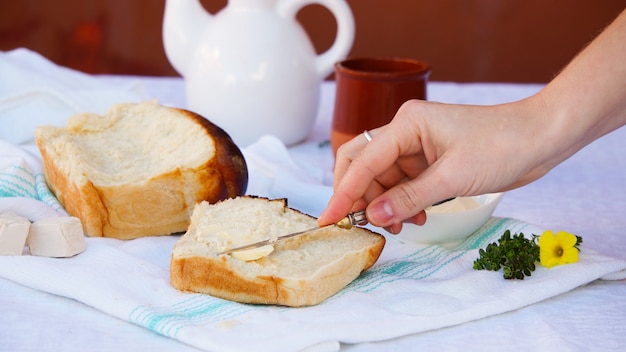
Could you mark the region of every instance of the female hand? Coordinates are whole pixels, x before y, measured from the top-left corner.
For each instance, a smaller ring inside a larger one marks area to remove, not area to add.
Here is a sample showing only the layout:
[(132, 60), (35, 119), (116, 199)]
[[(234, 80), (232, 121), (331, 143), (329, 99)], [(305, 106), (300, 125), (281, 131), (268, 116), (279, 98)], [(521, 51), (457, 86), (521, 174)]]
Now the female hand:
[(422, 225), (427, 220), (423, 209), (436, 202), (456, 196), (467, 196), (507, 190), (527, 183), (543, 175), (550, 167), (539, 167), (543, 161), (537, 138), (543, 133), (544, 124), (540, 123), (542, 116), (541, 110), (533, 108), (534, 102), (530, 99), (512, 104), (485, 106), (452, 105), (414, 100), (404, 103), (391, 123), (370, 132), (373, 138), (370, 143), (362, 134), (340, 147), (336, 155), (334, 192), (325, 211), (319, 218), (320, 225), (336, 222), (352, 210), (367, 208), (367, 218), (373, 225), (384, 227), (391, 233), (397, 233), (401, 230), (403, 220)]

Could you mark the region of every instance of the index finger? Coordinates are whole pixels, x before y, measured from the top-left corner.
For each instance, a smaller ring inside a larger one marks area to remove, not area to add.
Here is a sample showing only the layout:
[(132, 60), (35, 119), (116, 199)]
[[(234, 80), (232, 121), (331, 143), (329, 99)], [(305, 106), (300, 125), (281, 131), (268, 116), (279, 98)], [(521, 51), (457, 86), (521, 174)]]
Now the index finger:
[(330, 223), (338, 221), (357, 205), (376, 177), (391, 167), (399, 156), (399, 148), (385, 139), (384, 127), (370, 132), (374, 138), (369, 143), (363, 136), (359, 136), (347, 143), (339, 149), (335, 166), (334, 193), (330, 199), (327, 208), (320, 217), (320, 223)]

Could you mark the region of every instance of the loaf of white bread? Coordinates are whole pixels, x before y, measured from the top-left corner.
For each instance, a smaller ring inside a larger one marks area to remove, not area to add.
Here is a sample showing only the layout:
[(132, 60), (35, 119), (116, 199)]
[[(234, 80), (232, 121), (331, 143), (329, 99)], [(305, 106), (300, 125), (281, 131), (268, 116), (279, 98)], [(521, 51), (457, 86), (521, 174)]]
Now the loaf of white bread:
[(360, 226), (346, 229), (335, 226), (277, 242), (273, 246), (273, 250), (267, 251), (261, 248), (261, 256), (255, 255), (220, 254), (225, 250), (290, 233), (317, 227), (315, 218), (288, 207), (284, 199), (271, 200), (258, 197), (244, 196), (211, 204), (204, 202), (197, 205), (193, 212), (189, 229), (174, 246), (170, 267), (170, 279), (173, 286), (181, 291), (202, 293), (229, 300), (245, 303), (281, 305), (294, 307), (315, 305), (335, 294), (355, 279), (377, 261), (385, 244), (385, 237)]
[(65, 128), (41, 126), (35, 131), (35, 139), (42, 157), (47, 184), (69, 214), (80, 219), (87, 236), (127, 239), (184, 232), (188, 227), (190, 213), (196, 203), (206, 201), (213, 203), (229, 197), (234, 197), (245, 193), (248, 179), (246, 163), (240, 150), (223, 130), (203, 117), (189, 111), (159, 105), (155, 100), (141, 103), (131, 103), (112, 106), (103, 116), (89, 113), (82, 113), (70, 117)]

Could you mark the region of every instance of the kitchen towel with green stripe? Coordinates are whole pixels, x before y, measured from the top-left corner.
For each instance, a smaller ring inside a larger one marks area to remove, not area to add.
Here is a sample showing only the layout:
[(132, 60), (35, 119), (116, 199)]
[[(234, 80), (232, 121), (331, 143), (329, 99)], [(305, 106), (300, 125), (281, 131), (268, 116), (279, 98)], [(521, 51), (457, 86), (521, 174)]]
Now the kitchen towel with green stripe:
[(41, 160), (33, 144), (27, 147), (26, 145), (18, 146), (0, 139), (0, 213), (9, 211), (28, 218), (33, 222), (47, 217), (68, 216), (63, 207), (48, 188), (45, 182)]
[(317, 306), (301, 308), (241, 304), (204, 295), (179, 292), (169, 285), (169, 260), (176, 236), (149, 238), (126, 241), (102, 238), (89, 238), (87, 251), (73, 258), (61, 259), (28, 256), (0, 257), (0, 276), (39, 290), (77, 300), (111, 315), (207, 351), (295, 351), (309, 349), (332, 351), (339, 349), (340, 343), (355, 343), (384, 340), (454, 325), (514, 310), (561, 294), (598, 279), (622, 279), (626, 277), (626, 262), (603, 256), (582, 246), (579, 262), (547, 269), (540, 267), (523, 281), (504, 279), (501, 272), (475, 271), (471, 265), (478, 255), (478, 249), (497, 239), (506, 229), (531, 234), (542, 230), (517, 220), (504, 218), (491, 218), (483, 227), (463, 242), (452, 247), (433, 245), (405, 245), (390, 237), (380, 260), (370, 269), (337, 294)]

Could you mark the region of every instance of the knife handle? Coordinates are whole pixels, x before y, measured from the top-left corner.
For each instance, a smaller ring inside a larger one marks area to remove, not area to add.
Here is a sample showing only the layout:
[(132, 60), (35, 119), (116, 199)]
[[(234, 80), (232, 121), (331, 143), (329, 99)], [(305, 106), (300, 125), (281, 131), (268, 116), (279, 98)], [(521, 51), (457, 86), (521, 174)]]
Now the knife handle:
[(338, 226), (345, 229), (349, 229), (353, 226), (363, 226), (369, 224), (365, 214), (365, 210), (361, 210), (349, 213), (347, 216), (335, 224)]

